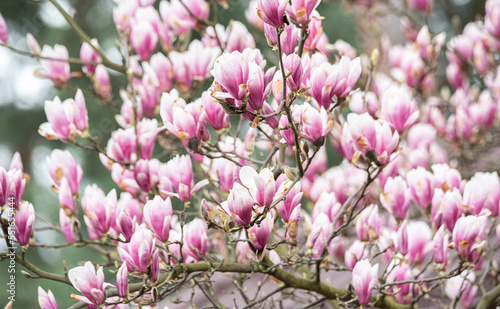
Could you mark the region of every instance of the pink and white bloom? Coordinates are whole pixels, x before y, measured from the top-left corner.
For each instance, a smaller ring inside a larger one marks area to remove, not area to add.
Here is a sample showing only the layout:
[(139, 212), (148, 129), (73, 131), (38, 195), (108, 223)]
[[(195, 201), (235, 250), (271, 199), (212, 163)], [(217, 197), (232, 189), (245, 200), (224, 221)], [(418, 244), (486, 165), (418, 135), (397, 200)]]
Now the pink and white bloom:
[[(473, 214), (478, 215), (481, 211), (488, 195), (489, 194), (490, 184), (486, 183), (490, 180), (482, 176), (482, 174), (478, 174), (471, 178), (465, 185), (463, 195), (463, 205), (464, 209)], [(498, 204), (496, 206), (498, 209)], [(498, 188), (495, 189), (498, 190)]]
[(446, 281), (444, 290), (447, 296), (452, 300), (458, 298), (464, 308), (468, 308), (471, 304), (479, 289), (474, 283), (476, 280), (476, 276), (474, 272), (464, 271), (458, 276), (453, 277), (447, 280)]
[(473, 251), (484, 246), (485, 242), (483, 239), (485, 239), (485, 233), (487, 226), (487, 217), (483, 216), (466, 216), (458, 219), (453, 230), (453, 241), (455, 249), (458, 251), (459, 255), (468, 260), (472, 262), (473, 256)]
[(57, 303), (53, 294), (50, 289), (46, 293), (39, 285), (38, 290), (38, 303), (41, 309), (58, 309)]
[(35, 213), (33, 205), (28, 202), (24, 201), (19, 204), (19, 207), (15, 215), (15, 237), (18, 243), (22, 246), (28, 245), (32, 231), (33, 226), (35, 219)]
[(71, 297), (76, 300), (91, 305), (99, 306), (105, 301), (106, 297), (104, 289), (105, 286), (103, 269), (102, 265), (96, 272), (94, 265), (88, 261), (84, 266), (80, 266), (70, 269), (68, 273), (68, 277), (71, 283), (84, 296), (72, 294)]
[(373, 205), (366, 207), (361, 213), (356, 223), (356, 232), (359, 240), (364, 241), (372, 241), (378, 239), (380, 229), (383, 225), (383, 221), (379, 214), (377, 205), (373, 204)]
[(316, 258), (320, 256), (322, 252), (327, 240), (331, 233), (332, 227), (331, 221), (327, 215), (321, 212), (312, 223), (311, 233), (309, 235), (307, 242), (307, 247), (311, 249), (313, 258)]
[(378, 281), (378, 270), (379, 266), (380, 265), (376, 264), (372, 266), (368, 259), (364, 259), (356, 263), (352, 272), (352, 283), (358, 299), (359, 304), (363, 306), (369, 304), (371, 295), (374, 288)]
[(255, 248), (259, 251), (263, 251), (268, 242), (271, 233), (273, 229), (274, 224), (274, 220), (272, 214), (268, 213), (266, 217), (260, 224), (260, 226), (256, 224), (249, 228), (248, 231), (249, 239)]
[(99, 64), (96, 69), (94, 78), (93, 82), (93, 86), (95, 93), (104, 99), (107, 100), (111, 99), (112, 95), (112, 91), (109, 73), (108, 72), (106, 68), (103, 64)]
[(57, 59), (59, 60), (55, 60), (41, 59), (40, 61), (42, 68), (35, 71), (35, 75), (42, 78), (46, 78), (52, 80), (52, 81), (56, 87), (61, 87), (65, 85), (70, 78), (70, 67), (67, 61), (69, 57), (68, 52), (65, 46), (61, 45), (55, 45), (54, 48), (49, 46), (45, 45), (41, 52), (41, 56), (49, 58)]
[(284, 21), (284, 16), (285, 10), (288, 4), (288, 0), (257, 0), (257, 13), (264, 23), (268, 24), (276, 28), (278, 28), (283, 25)]
[(160, 175), (168, 178), (172, 186), (176, 189), (177, 194), (171, 194), (169, 195), (178, 197), (181, 201), (186, 202), (190, 200), (192, 195), (193, 194), (204, 186), (208, 184), (207, 178), (195, 184), (194, 183), (193, 172), (191, 160), (188, 155), (181, 156), (177, 155), (177, 156), (171, 159), (165, 166), (166, 167), (160, 169)]
[(197, 218), (192, 221), (183, 227), (184, 229), (184, 245), (183, 250), (186, 250), (185, 257), (185, 263), (197, 262), (201, 260), (200, 256), (205, 256), (208, 244), (208, 239), (206, 226), (204, 221)]
[(70, 217), (67, 215), (63, 208), (61, 208), (59, 212), (59, 221), (61, 229), (61, 231), (65, 239), (68, 243), (73, 243), (76, 239), (73, 228), (76, 221), (75, 221)]
[(304, 138), (312, 143), (317, 146), (322, 146), (324, 143), (324, 138), (330, 131), (333, 125), (334, 121), (329, 116), (325, 108), (322, 105), (319, 111), (307, 103), (304, 103), (302, 110), (302, 118), (301, 116), (302, 124), (300, 134)]
[(84, 194), (82, 198), (82, 207), (86, 216), (89, 219), (86, 222), (91, 224), (93, 229), (99, 237), (107, 233), (111, 226), (112, 220), (116, 206), (117, 200), (116, 190), (114, 189), (109, 192), (107, 196), (104, 196), (104, 192), (94, 184), (91, 186), (87, 186), (84, 191)]
[(358, 240), (355, 240), (349, 248), (345, 251), (345, 255), (344, 260), (347, 268), (352, 269), (353, 269), (359, 260), (365, 259), (369, 257), (369, 253), (367, 249), (366, 251), (364, 243)]
[[(279, 202), (276, 206), (277, 209), (284, 222), (289, 222), (290, 220), (294, 220), (298, 223), (300, 216), (301, 206), (300, 202), (304, 192), (301, 192), (301, 183), (300, 181), (295, 184), (291, 188), (292, 181), (285, 179), (279, 186), (276, 192), (276, 197), (274, 198), (281, 199), (286, 193), (286, 197), (284, 201)], [(287, 178), (283, 173), (278, 179), (282, 177)]]
[(243, 226), (247, 226), (250, 224), (253, 212), (254, 199), (248, 191), (248, 189), (242, 186), (238, 183), (235, 183), (232, 190), (230, 191), (227, 202), (227, 207), (233, 218), (235, 222)]
[[(248, 90), (248, 82), (250, 71), (248, 61), (244, 55), (238, 51), (234, 51), (231, 53), (225, 53), (218, 57), (214, 65), (214, 73), (215, 81), (221, 85), (226, 90), (229, 97), (242, 101), (246, 98)], [(216, 92), (212, 95), (215, 97), (224, 97), (223, 93), (220, 94)]]
[(390, 177), (385, 183), (384, 189), (384, 193), (380, 193), (380, 201), (382, 205), (387, 211), (401, 219), (405, 219), (407, 216), (409, 207), (411, 200), (411, 192), (403, 178), (399, 176), (394, 178)]
[(68, 216), (72, 216), (74, 212), (74, 209), (73, 196), (70, 188), (68, 182), (64, 176), (61, 182), (61, 183), (61, 184), (58, 190), (58, 194), (60, 205), (61, 207)]
[(438, 263), (443, 264), (443, 268), (445, 267), (448, 261), (447, 255), (448, 251), (449, 237), (449, 232), (446, 231), (446, 228), (443, 224), (438, 230), (435, 235), (433, 239), (433, 256), (434, 262)]
[(349, 95), (360, 76), (361, 72), (361, 63), (359, 57), (352, 60), (343, 56), (338, 63), (332, 65), (326, 62), (322, 63), (319, 67), (311, 69), (311, 75), (308, 82), (308, 86), (312, 88), (309, 91), (312, 96), (318, 103), (321, 106), (328, 110), (334, 97), (339, 98), (344, 98)]
[(3, 203), (8, 203), (13, 206), (17, 210), (21, 202), (22, 195), (23, 195), (26, 183), (26, 179), (23, 176), (23, 172), (18, 169), (14, 169), (9, 171), (5, 174), (1, 173), (5, 176), (1, 176), (0, 181), (5, 183), (5, 187), (2, 187), (3, 194), (5, 197), (5, 202)]
[(432, 239), (432, 232), (429, 226), (425, 222), (421, 221), (411, 222), (408, 225), (408, 253), (407, 258), (413, 263), (419, 264), (423, 262), (425, 258), (430, 251), (432, 247), (430, 246)]
[(224, 129), (228, 129), (230, 126), (229, 116), (223, 109), (220, 103), (214, 100), (209, 91), (204, 91), (200, 99), (202, 103), (203, 107), (203, 112), (202, 119), (213, 127), (216, 131)]
[[(92, 39), (91, 42), (93, 46), (86, 42), (83, 42), (80, 51), (80, 59), (85, 62), (96, 62), (98, 63), (102, 61), (102, 59), (98, 52), (93, 48), (95, 47), (99, 48), (99, 45), (97, 39)], [(96, 69), (96, 65), (84, 65), (83, 67), (83, 71), (87, 74), (95, 74)]]
[(143, 61), (145, 61), (149, 59), (158, 42), (158, 36), (150, 22), (146, 21), (141, 21), (136, 24), (132, 26), (132, 29), (130, 35), (130, 41), (131, 45)]
[(291, 17), (296, 20), (299, 24), (303, 25), (307, 23), (312, 13), (317, 7), (320, 3), (320, 0), (292, 0), (291, 5), (287, 6), (286, 13)]
[(123, 298), (127, 297), (129, 293), (128, 278), (128, 273), (127, 264), (125, 263), (124, 262), (118, 270), (116, 276), (116, 284), (118, 296), (123, 297)]
[(122, 261), (126, 263), (129, 273), (136, 269), (141, 273), (147, 273), (153, 253), (156, 241), (151, 231), (143, 227), (137, 227), (129, 243), (124, 243), (120, 242), (118, 246), (118, 252)]
[(450, 231), (453, 231), (456, 221), (461, 217), (464, 212), (462, 205), (463, 206), (462, 197), (458, 188), (454, 188), (445, 192), (441, 189), (435, 188), (432, 200), (431, 219), (436, 226), (439, 227), (443, 225)]
[(381, 117), (389, 122), (390, 125), (401, 134), (412, 126), (418, 120), (419, 114), (416, 101), (413, 98), (408, 88), (393, 86), (386, 90), (382, 96), (381, 101), (382, 108), (381, 109)]
[(259, 174), (252, 167), (248, 166), (243, 166), (240, 171), (240, 180), (243, 185), (247, 188), (254, 199), (255, 202), (261, 206), (269, 207), (272, 205), (276, 191), (275, 186), (275, 182), (273, 173), (269, 168), (262, 169)]
[(168, 241), (171, 221), (172, 219), (173, 211), (171, 203), (170, 198), (163, 200), (160, 196), (156, 195), (154, 199), (147, 202), (144, 207), (144, 220), (153, 231), (158, 239), (164, 242)]
[(422, 167), (419, 167), (408, 172), (406, 177), (408, 185), (411, 191), (413, 199), (422, 209), (426, 209), (431, 202), (433, 197), (435, 185), (434, 182), (434, 175), (430, 172), (426, 170)]

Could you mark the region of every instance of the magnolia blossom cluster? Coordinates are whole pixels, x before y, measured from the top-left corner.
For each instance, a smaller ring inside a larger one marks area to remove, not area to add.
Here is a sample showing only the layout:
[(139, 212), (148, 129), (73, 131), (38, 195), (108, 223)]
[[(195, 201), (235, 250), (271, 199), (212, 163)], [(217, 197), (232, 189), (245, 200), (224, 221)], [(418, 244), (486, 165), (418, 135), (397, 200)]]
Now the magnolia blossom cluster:
[[(221, 271), (229, 274), (246, 301), (244, 281), (259, 272), (271, 277), (278, 290), (268, 293), (278, 295), (286, 289), (302, 290), (317, 298), (303, 301), (308, 304), (329, 299), (361, 306), (407, 308), (429, 298), (452, 305), (489, 307), (500, 294), (496, 285), (499, 273), (494, 257), (500, 240), (500, 180), (496, 166), (469, 169), (470, 153), (491, 144), (494, 155), (499, 149), (493, 142), (499, 126), (500, 72), (498, 65), (500, 43), (500, 1), (487, 0), (484, 19), (465, 25), (463, 33), (452, 37), (406, 17), (401, 19), (406, 44), (392, 45), (383, 37), (380, 49), (360, 53), (345, 41), (330, 42), (323, 28), (324, 17), (318, 10), (321, 0), (251, 0), (245, 15), (254, 30), (235, 20), (224, 26), (210, 19), (229, 4), (224, 1), (187, 0), (117, 0), (112, 17), (118, 31), (118, 46), (123, 52), (123, 65), (110, 61), (95, 39), (84, 36), (79, 56), (81, 72), (70, 72), (71, 59), (65, 46), (41, 47), (31, 34), (26, 35), (30, 52), (41, 59), (37, 76), (51, 80), (55, 87), (70, 90), (73, 78), (88, 79), (98, 100), (117, 108), (115, 129), (106, 142), (91, 135), (86, 99), (80, 89), (69, 99), (54, 98), (45, 102), (46, 123), (40, 124), (39, 135), (94, 152), (116, 185), (105, 189), (93, 183), (81, 188), (84, 171), (70, 151), (55, 149), (45, 161), (59, 201), (59, 224), (47, 226), (61, 233), (69, 246), (103, 246), (105, 264), (99, 265), (88, 255), (83, 266), (73, 266), (62, 280), (80, 292), (70, 296), (90, 308), (137, 308), (170, 299), (180, 286), (199, 288), (213, 304), (216, 293), (204, 291)], [(16, 153), (8, 171), (0, 167), (0, 206), (15, 198), (15, 237), (29, 260), (29, 245), (40, 246), (34, 236), (35, 206), (21, 199), (28, 176), (24, 174), (20, 156)], [(405, 11), (425, 18), (433, 10), (433, 0), (407, 0)], [(58, 308), (53, 292), (38, 288), (38, 299), (41, 309)], [(112, 88), (108, 68), (125, 74), (128, 82), (119, 92)], [(387, 5), (386, 1), (354, 1), (353, 10), (365, 11), (377, 5)], [(0, 41), (8, 41), (7, 25), (0, 14)], [(449, 85), (441, 85), (435, 70), (442, 66)], [(346, 281), (332, 280), (341, 270), (350, 272)]]

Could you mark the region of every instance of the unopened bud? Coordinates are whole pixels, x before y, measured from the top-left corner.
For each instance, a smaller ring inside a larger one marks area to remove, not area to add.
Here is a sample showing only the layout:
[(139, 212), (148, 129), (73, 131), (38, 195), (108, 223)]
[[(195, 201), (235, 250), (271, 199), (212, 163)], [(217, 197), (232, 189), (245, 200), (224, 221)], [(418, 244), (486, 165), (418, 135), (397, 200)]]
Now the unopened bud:
[(289, 237), (294, 239), (295, 238), (298, 236), (298, 224), (296, 220), (295, 219), (291, 219), (288, 224), (289, 224), (288, 229), (288, 233)]
[(372, 67), (375, 67), (378, 61), (380, 54), (379, 50), (376, 48), (372, 51), (370, 59)]

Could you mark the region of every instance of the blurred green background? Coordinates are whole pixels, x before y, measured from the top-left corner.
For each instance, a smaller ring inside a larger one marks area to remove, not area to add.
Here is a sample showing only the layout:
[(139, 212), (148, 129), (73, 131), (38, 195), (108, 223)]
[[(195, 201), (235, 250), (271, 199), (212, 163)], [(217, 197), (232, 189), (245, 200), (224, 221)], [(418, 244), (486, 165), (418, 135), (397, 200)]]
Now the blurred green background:
[[(32, 202), (37, 213), (58, 225), (59, 202), (57, 196), (50, 188), (52, 181), (47, 172), (45, 159), (53, 149), (69, 149), (84, 170), (84, 178), (80, 188), (82, 193), (87, 184), (96, 183), (106, 192), (115, 187), (109, 172), (102, 166), (96, 153), (85, 151), (58, 141), (49, 141), (39, 135), (37, 131), (40, 124), (46, 121), (43, 105), (45, 100), (58, 96), (62, 99), (74, 97), (74, 92), (54, 90), (50, 81), (34, 78), (33, 71), (40, 66), (36, 60), (15, 54), (0, 46), (0, 166), (7, 168), (14, 152), (20, 152), (26, 173), (32, 175), (22, 199)], [(60, 14), (48, 1), (1, 0), (0, 11), (6, 20), (9, 30), (9, 43), (16, 48), (28, 50), (25, 37), (28, 32), (32, 33), (42, 46), (46, 44), (52, 46), (56, 43), (66, 45), (71, 57), (78, 57), (81, 41), (70, 28)], [(59, 0), (60, 4), (69, 12), (76, 12), (75, 21), (92, 37), (96, 37), (107, 54), (116, 62), (122, 61), (115, 47), (117, 35), (111, 16), (114, 4), (112, 0)], [(355, 18), (346, 9), (350, 4), (338, 1), (323, 1), (318, 10), (325, 18), (323, 27), (331, 42), (341, 38), (361, 50), (363, 46), (361, 39), (355, 31), (357, 23), (363, 19)], [(43, 270), (63, 274), (62, 261), (65, 260), (69, 268), (77, 266), (78, 262), (87, 260), (100, 261), (99, 255), (94, 250), (69, 248), (57, 250), (31, 247), (25, 257)], [(65, 308), (74, 303), (69, 294), (77, 291), (68, 286), (43, 280), (26, 279), (20, 274), (24, 267), (17, 265), (17, 292), (14, 308), (38, 308), (37, 297), (37, 285), (53, 291), (60, 308)], [(439, 1), (429, 20), (433, 32), (447, 31), (452, 32), (451, 17), (458, 14), (464, 22), (475, 18), (476, 14), (484, 11), (484, 1), (455, 0), (451, 1)], [(90, 97), (86, 96), (87, 107), (90, 120), (90, 133), (100, 138), (102, 148), (113, 130), (119, 128), (114, 119), (114, 111), (108, 106), (100, 105)], [(244, 12), (248, 4), (247, 0), (228, 0), (229, 10), (220, 10), (219, 21), (226, 26), (231, 18), (244, 22), (257, 37), (256, 42), (265, 42), (264, 36), (246, 22)], [(52, 231), (39, 231), (35, 235), (37, 243), (57, 244), (64, 243), (63, 237)], [(0, 305), (7, 304), (7, 261), (0, 263)], [(87, 77), (71, 78), (70, 84), (72, 88), (80, 88), (86, 92), (93, 92)], [(124, 78), (112, 72), (111, 76), (115, 100), (119, 99), (118, 90), (125, 86)], [(399, 30), (397, 18), (393, 17), (394, 30), (396, 37)], [(71, 65), (71, 71), (80, 71), (82, 67)], [(1, 242), (0, 250), (5, 251), (5, 244)], [(45, 226), (40, 222), (36, 222), (36, 227)], [(270, 51), (268, 45), (260, 47)]]

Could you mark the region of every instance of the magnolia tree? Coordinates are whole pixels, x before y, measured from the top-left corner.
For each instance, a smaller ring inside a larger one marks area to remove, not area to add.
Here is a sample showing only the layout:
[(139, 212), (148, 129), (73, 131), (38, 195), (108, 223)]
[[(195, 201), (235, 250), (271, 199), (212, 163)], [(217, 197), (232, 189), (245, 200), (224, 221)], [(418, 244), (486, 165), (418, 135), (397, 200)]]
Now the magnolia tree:
[[(374, 36), (380, 47), (361, 54), (343, 40), (331, 43), (321, 27), (326, 17), (317, 10), (320, 0), (252, 0), (244, 15), (259, 35), (253, 36), (243, 23), (234, 20), (227, 25), (217, 23), (218, 12), (228, 8), (226, 1), (184, 0), (118, 0), (112, 12), (123, 62), (117, 63), (108, 58), (95, 39), (91, 39), (55, 0), (50, 0), (83, 42), (79, 56), (70, 57), (64, 45), (40, 47), (34, 36), (27, 34), (28, 51), (19, 50), (9, 40), (5, 21), (0, 17), (0, 39), (4, 48), (38, 58), (42, 67), (34, 74), (52, 81), (56, 88), (70, 90), (71, 79), (88, 77), (96, 96), (115, 111), (118, 128), (107, 142), (90, 135), (85, 93), (76, 89), (74, 97), (63, 101), (58, 97), (45, 102), (46, 122), (39, 126), (41, 136), (95, 152), (119, 189), (105, 192), (95, 184), (79, 187), (85, 172), (68, 151), (55, 149), (46, 162), (60, 206), (59, 218), (44, 219), (36, 214), (36, 201), (21, 200), (27, 179), (20, 156), (16, 155), (8, 171), (0, 167), (0, 199), (3, 235), (9, 247), (19, 245), (15, 258), (27, 277), (44, 278), (74, 287), (75, 308), (122, 308), (163, 307), (179, 300), (195, 308), (194, 295), (201, 295), (212, 308), (284, 306), (289, 308), (322, 306), (345, 307), (410, 308), (418, 306), (491, 308), (500, 301), (498, 256), (500, 181), (494, 165), (477, 163), (475, 154), (494, 140), (500, 116), (500, 0), (487, 0), (485, 17), (465, 26), (462, 33), (452, 37), (431, 32), (425, 22), (433, 7), (432, 0), (408, 0), (405, 4), (374, 0), (353, 2), (349, 9), (368, 19), (388, 9), (401, 15), (406, 44), (393, 46), (386, 36)], [(50, 273), (29, 262), (31, 246), (57, 248), (92, 247), (105, 262), (97, 265), (96, 256), (81, 256), (81, 265), (63, 265), (60, 273)], [(33, 224), (37, 222), (62, 234), (67, 242), (52, 246), (35, 241)], [(121, 85), (119, 100), (112, 97), (109, 69), (123, 74), (129, 83)], [(57, 308), (57, 299), (41, 286), (38, 290), (38, 303), (42, 309)], [(218, 280), (229, 280), (236, 294), (227, 298), (215, 287)], [(447, 85), (437, 83), (434, 74), (439, 67), (446, 68)], [(267, 54), (255, 48), (255, 40), (265, 40), (273, 48)], [(344, 161), (332, 168), (327, 161), (335, 151)], [(154, 156), (154, 149), (164, 148), (161, 159)], [(76, 65), (83, 72), (70, 72), (70, 64)], [(2, 252), (2, 259), (10, 259), (9, 253)], [(444, 53), (448, 62), (437, 59)]]

